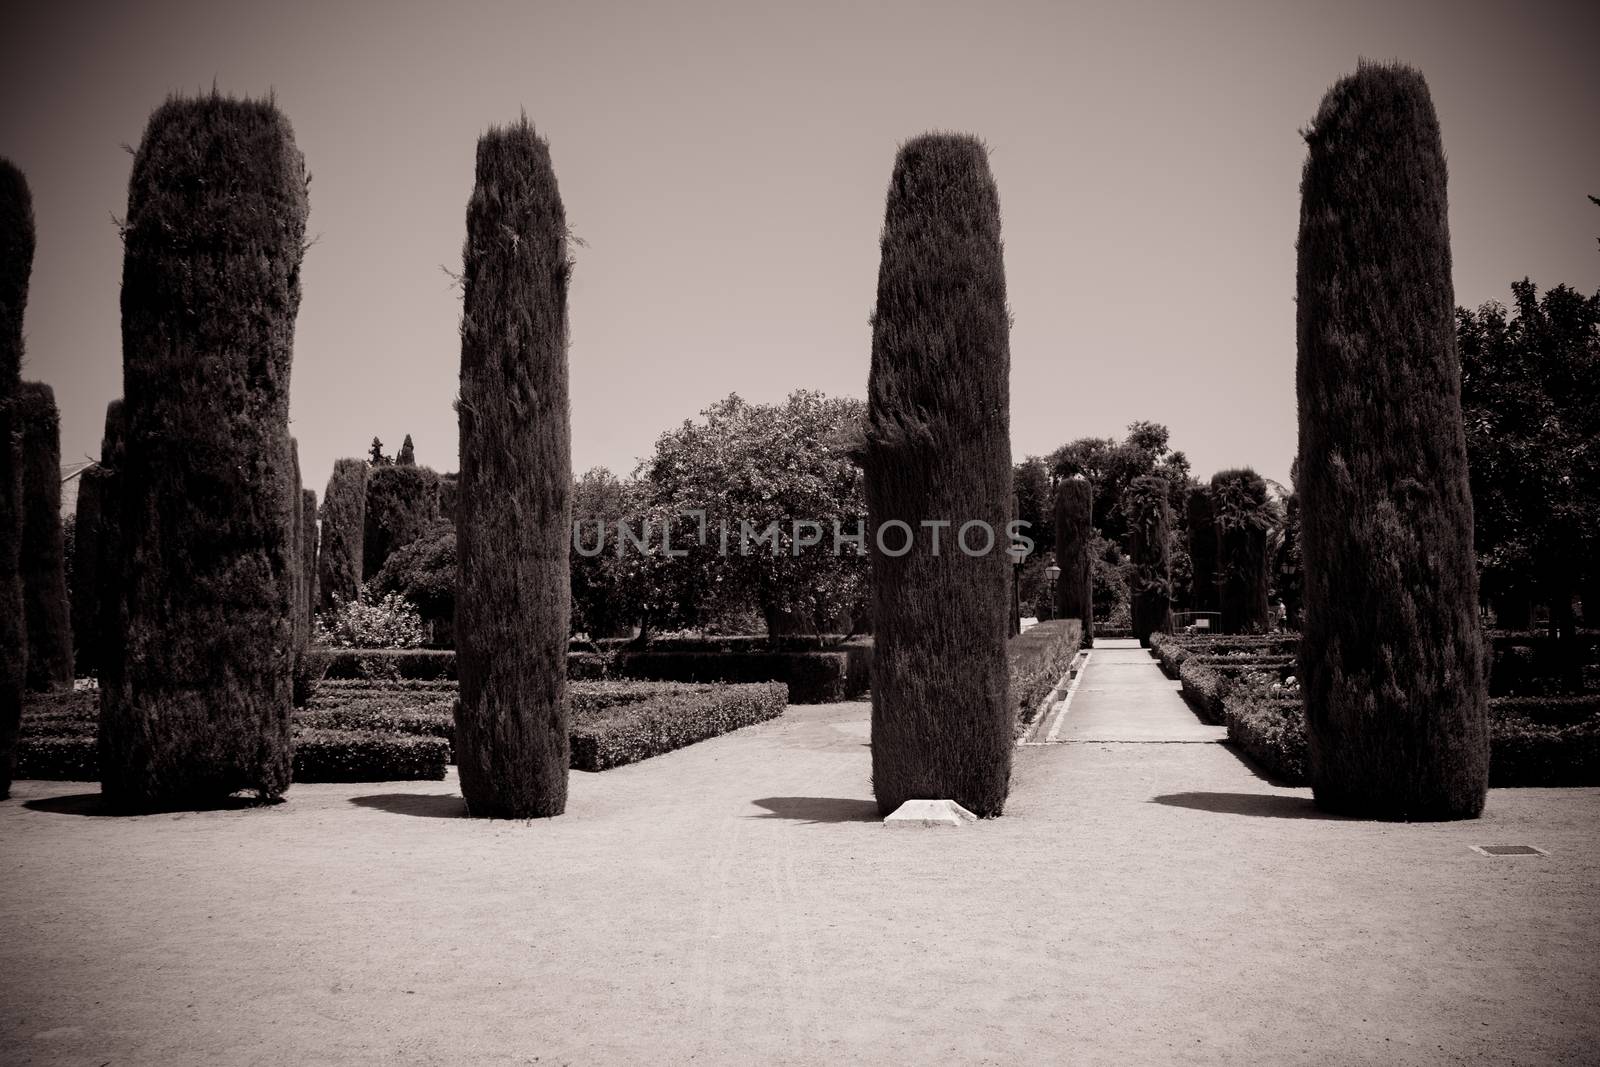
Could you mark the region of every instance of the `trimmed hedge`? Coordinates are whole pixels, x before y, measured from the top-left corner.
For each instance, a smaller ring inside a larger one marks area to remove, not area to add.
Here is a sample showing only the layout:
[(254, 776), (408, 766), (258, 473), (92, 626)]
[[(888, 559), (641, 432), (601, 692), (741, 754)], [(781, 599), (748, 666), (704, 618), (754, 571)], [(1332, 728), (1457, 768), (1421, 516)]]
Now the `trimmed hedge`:
[(1250, 690), (1228, 696), (1223, 702), (1223, 717), (1230, 741), (1245, 752), (1253, 761), (1270, 775), (1288, 784), (1303, 784), (1307, 773), (1307, 742), (1302, 701), (1297, 697), (1277, 697)]
[[(1494, 787), (1583, 787), (1600, 785), (1600, 695), (1549, 699), (1527, 698), (1490, 700), (1490, 785)], [(1250, 686), (1236, 686), (1220, 701), (1230, 740), (1271, 776), (1291, 786), (1308, 782), (1308, 747), (1302, 699)]]
[(293, 751), (294, 779), (301, 782), (354, 782), (424, 780), (435, 781), (444, 779), (451, 749), (450, 741), (431, 736), (400, 734), (385, 736), (367, 733), (317, 729), (296, 732)]
[[(294, 712), (294, 779), (299, 782), (344, 781), (439, 780), (453, 757), (455, 683), (415, 681), (398, 683), (330, 682), (309, 708)], [(568, 688), (572, 768), (598, 771), (648, 758), (783, 714), (788, 688), (776, 682), (740, 685), (626, 681), (573, 682)], [(90, 690), (36, 695), (29, 700), (18, 750), (20, 778), (93, 781), (98, 777), (96, 692)]]
[(587, 653), (569, 653), (569, 675), (574, 678), (597, 678), (610, 674), (640, 680), (698, 683), (745, 683), (782, 682), (787, 686), (789, 704), (835, 703), (860, 696), (865, 687), (858, 659), (852, 672), (852, 655), (846, 652), (644, 652), (607, 655)]
[[(450, 755), (450, 715), (448, 702), (442, 712), (392, 711), (387, 713), (353, 708), (296, 714), (294, 721), (293, 779), (300, 782), (442, 780)], [(97, 693), (92, 690), (43, 695), (30, 701), (22, 722), (17, 777), (46, 780), (96, 781), (100, 775), (97, 739)]]
[(1067, 672), (1082, 642), (1082, 625), (1079, 619), (1067, 618), (1041, 622), (1008, 641), (1007, 652), (1010, 685), (1019, 723), (1031, 722), (1038, 705), (1054, 688), (1062, 676)]
[(570, 727), (571, 767), (584, 771), (599, 771), (641, 760), (782, 715), (788, 694), (785, 686), (777, 682), (751, 685), (701, 686), (641, 699), (586, 706), (584, 698), (574, 693)]
[[(696, 683), (751, 683), (781, 681), (788, 686), (790, 704), (830, 703), (859, 698), (869, 689), (872, 657), (871, 640), (841, 643), (830, 651), (702, 651), (691, 642), (654, 644), (645, 651), (568, 652), (567, 669), (569, 679), (593, 680), (609, 677)], [(326, 677), (330, 680), (381, 679), (389, 675), (405, 680), (456, 680), (456, 653), (451, 650), (417, 649), (334, 649)], [(759, 646), (735, 640), (715, 642), (734, 648)], [(601, 648), (617, 648), (611, 642), (600, 642)]]

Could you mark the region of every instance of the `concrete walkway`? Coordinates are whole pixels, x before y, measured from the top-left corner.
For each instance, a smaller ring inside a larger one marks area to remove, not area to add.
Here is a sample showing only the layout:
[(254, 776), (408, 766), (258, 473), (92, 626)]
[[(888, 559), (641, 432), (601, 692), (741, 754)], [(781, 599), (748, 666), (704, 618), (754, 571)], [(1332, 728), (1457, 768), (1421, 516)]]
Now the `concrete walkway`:
[(1082, 675), (1062, 715), (1062, 722), (1052, 739), (1067, 742), (1150, 743), (1218, 743), (1226, 740), (1226, 728), (1201, 723), (1179, 694), (1179, 683), (1165, 678), (1151, 655), (1134, 640), (1099, 640), (1089, 654)]

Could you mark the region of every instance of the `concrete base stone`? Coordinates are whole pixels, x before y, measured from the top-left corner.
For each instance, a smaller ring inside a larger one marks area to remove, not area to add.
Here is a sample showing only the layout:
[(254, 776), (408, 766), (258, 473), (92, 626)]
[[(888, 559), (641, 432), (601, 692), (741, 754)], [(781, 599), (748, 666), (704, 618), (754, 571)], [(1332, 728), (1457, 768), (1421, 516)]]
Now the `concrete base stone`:
[(907, 800), (884, 820), (884, 827), (892, 829), (916, 829), (963, 826), (976, 821), (976, 816), (959, 804), (948, 799), (934, 800)]

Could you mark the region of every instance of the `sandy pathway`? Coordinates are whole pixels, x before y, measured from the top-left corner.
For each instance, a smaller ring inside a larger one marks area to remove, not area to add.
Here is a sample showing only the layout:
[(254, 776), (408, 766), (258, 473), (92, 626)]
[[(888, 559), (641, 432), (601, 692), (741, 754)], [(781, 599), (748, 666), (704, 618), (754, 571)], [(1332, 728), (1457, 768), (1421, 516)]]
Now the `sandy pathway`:
[[(873, 818), (865, 704), (791, 708), (783, 719), (605, 775), (574, 774), (569, 815), (538, 824), (465, 821), (451, 783), (295, 786), (288, 803), (270, 809), (117, 819), (86, 815), (85, 785), (24, 782), (0, 809), (0, 1062), (149, 1064), (698, 1062), (1275, 1063), (1593, 1062), (1600, 1047), (1599, 790), (1495, 790), (1480, 822), (1413, 827), (1320, 818), (1302, 791), (1269, 787), (1221, 743), (1140, 743), (1199, 726), (1144, 654), (1097, 650), (1062, 731), (1069, 743), (1020, 748), (1008, 816), (963, 831), (888, 832)], [(1468, 845), (1527, 841), (1549, 857), (1486, 859)]]

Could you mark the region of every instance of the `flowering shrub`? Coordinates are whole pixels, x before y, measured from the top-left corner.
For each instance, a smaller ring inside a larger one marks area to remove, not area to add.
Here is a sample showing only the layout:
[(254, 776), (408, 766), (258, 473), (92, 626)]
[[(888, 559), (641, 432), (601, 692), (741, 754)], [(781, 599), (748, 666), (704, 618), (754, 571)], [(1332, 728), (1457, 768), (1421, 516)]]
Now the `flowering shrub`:
[(423, 639), (423, 625), (418, 611), (399, 593), (391, 593), (375, 601), (369, 600), (365, 594), (349, 601), (336, 597), (333, 609), (317, 619), (318, 634), (317, 643), (337, 648), (377, 648), (400, 649), (419, 647)]

